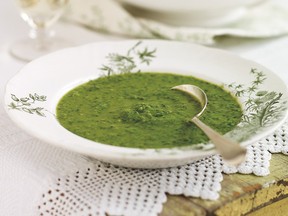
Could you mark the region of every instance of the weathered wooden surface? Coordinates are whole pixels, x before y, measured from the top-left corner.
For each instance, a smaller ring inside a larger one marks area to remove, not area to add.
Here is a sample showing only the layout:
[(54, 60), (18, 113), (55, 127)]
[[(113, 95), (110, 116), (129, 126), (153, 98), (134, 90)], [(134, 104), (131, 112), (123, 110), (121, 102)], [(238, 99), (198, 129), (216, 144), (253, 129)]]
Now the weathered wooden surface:
[(168, 195), (168, 199), (164, 206), (161, 216), (195, 216), (214, 215), (225, 216), (252, 215), (258, 216), (267, 215), (267, 211), (269, 211), (269, 215), (273, 215), (277, 216), (288, 215), (288, 156), (280, 154), (274, 154), (272, 156), (270, 168), (270, 175), (265, 177), (259, 177), (252, 175), (242, 175), (240, 174), (224, 175), (224, 179), (222, 183), (222, 189), (219, 200), (213, 201), (205, 201), (200, 199), (184, 197), (185, 196), (174, 196)]

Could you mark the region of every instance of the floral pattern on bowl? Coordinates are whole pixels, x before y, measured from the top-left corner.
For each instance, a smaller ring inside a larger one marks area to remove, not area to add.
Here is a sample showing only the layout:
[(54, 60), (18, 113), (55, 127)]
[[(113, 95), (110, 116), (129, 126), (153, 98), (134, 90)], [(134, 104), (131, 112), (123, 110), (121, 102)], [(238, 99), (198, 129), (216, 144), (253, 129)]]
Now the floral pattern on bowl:
[[(143, 168), (155, 168), (177, 166), (216, 153), (212, 143), (189, 146), (180, 148), (162, 149), (144, 149), (117, 147), (94, 142), (80, 137), (64, 129), (55, 118), (55, 107), (61, 96), (74, 87), (89, 80), (117, 73), (148, 71), (168, 72), (194, 76), (221, 85), (237, 97), (242, 105), (244, 113), (241, 123), (233, 130), (225, 135), (239, 141), (243, 145), (250, 144), (272, 132), (283, 123), (287, 116), (287, 88), (284, 82), (272, 72), (260, 65), (223, 51), (185, 43), (150, 40), (137, 41), (132, 40), (120, 42), (105, 42), (90, 44), (57, 52), (31, 62), (20, 71), (7, 85), (5, 98), (7, 111), (10, 117), (21, 127), (33, 135), (52, 144), (93, 157), (100, 160), (123, 166)], [(38, 73), (39, 68), (43, 68), (41, 80), (36, 80), (34, 75)], [(210, 64), (202, 63), (204, 61)]]

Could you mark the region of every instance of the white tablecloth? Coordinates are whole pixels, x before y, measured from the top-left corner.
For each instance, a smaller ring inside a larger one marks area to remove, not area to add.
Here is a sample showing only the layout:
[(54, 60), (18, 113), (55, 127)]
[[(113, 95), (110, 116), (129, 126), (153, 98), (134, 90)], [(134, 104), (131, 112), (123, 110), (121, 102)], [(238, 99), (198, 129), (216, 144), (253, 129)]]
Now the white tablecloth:
[[(33, 166), (33, 161), (19, 155), (19, 160), (12, 160), (9, 158), (18, 158), (17, 144), (13, 149), (3, 145), (4, 141), (0, 139), (0, 215), (20, 215), (25, 216), (30, 214), (32, 206), (32, 201), (39, 196), (38, 192), (41, 185), (37, 183), (37, 179), (47, 177), (41, 169), (33, 171), (33, 176), (29, 177), (27, 174)], [(288, 53), (288, 36), (283, 37), (257, 40), (258, 39), (246, 39), (226, 38), (219, 42), (215, 47), (225, 49), (255, 61), (269, 68), (281, 77), (288, 83), (288, 63), (287, 59)], [(26, 63), (17, 60), (9, 55), (9, 45), (14, 41), (24, 36), (28, 31), (27, 25), (22, 21), (13, 5), (13, 1), (1, 1), (0, 4), (0, 95), (0, 112), (3, 112), (3, 96), (6, 82)], [(77, 44), (81, 44), (103, 40), (120, 40), (124, 38), (98, 33), (72, 24), (64, 23), (60, 23), (56, 26), (56, 30), (59, 34), (69, 38)], [(0, 132), (5, 129), (5, 125), (1, 125), (1, 118), (0, 120)], [(280, 0), (278, 1), (287, 4), (287, 0)]]

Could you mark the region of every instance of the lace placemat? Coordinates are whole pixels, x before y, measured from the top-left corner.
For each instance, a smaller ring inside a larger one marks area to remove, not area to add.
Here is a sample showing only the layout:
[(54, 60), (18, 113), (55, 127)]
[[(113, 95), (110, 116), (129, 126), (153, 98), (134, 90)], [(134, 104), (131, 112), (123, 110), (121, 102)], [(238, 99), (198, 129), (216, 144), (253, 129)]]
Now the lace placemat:
[(41, 190), (37, 191), (38, 197), (35, 201), (35, 215), (103, 215), (107, 214), (112, 215), (157, 215), (162, 209), (162, 205), (166, 200), (166, 194), (182, 195), (212, 200), (218, 199), (221, 189), (222, 173), (230, 174), (234, 173), (253, 174), (259, 176), (269, 175), (269, 161), (272, 153), (279, 153), (288, 154), (288, 133), (288, 123), (286, 123), (273, 134), (248, 147), (248, 153), (247, 160), (237, 168), (223, 164), (221, 157), (217, 155), (211, 156), (187, 165), (173, 168), (145, 170), (124, 168), (108, 164), (51, 146), (31, 137), (15, 126), (5, 113), (0, 113), (0, 138), (1, 142), (0, 155), (2, 161), (9, 157), (9, 161), (13, 163), (13, 167), (6, 163), (1, 163), (1, 170), (8, 169), (15, 170), (16, 164), (19, 169), (26, 169), (27, 177), (34, 178), (41, 184)]

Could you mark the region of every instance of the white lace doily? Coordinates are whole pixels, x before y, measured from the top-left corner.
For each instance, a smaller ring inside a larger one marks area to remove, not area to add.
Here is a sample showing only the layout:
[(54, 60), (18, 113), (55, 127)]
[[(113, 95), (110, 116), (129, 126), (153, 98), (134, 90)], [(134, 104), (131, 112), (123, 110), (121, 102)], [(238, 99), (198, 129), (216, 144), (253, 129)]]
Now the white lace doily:
[[(56, 214), (60, 209), (56, 206), (60, 206), (69, 212), (67, 214), (94, 215), (105, 215), (106, 212), (111, 215), (156, 215), (161, 211), (163, 202), (167, 201), (165, 193), (176, 194), (214, 200), (220, 197), (218, 193), (221, 189), (222, 173), (230, 174), (238, 172), (245, 174), (254, 174), (258, 176), (264, 176), (269, 174), (269, 161), (271, 158), (271, 152), (278, 153), (278, 152), (287, 153), (286, 135), (287, 128), (287, 124), (273, 134), (255, 144), (248, 147), (248, 151), (247, 160), (237, 168), (223, 164), (220, 155), (212, 156), (184, 166), (174, 168), (153, 170), (144, 170), (123, 168), (110, 165), (97, 161), (87, 161), (85, 167), (81, 167), (76, 173), (71, 173), (58, 179), (56, 184), (50, 186), (50, 190), (43, 194), (43, 200), (38, 207), (40, 212), (48, 211)], [(66, 206), (65, 200), (70, 200), (70, 207)]]
[(165, 169), (144, 170), (119, 167), (100, 162), (89, 158), (48, 145), (29, 136), (15, 126), (3, 112), (0, 116), (0, 130), (1, 150), (0, 155), (4, 161), (6, 156), (1, 154), (6, 149), (12, 149), (16, 155), (9, 155), (9, 160), (27, 170), (27, 175), (38, 174), (37, 180), (41, 182), (41, 190), (38, 198), (35, 202), (35, 215), (106, 215), (136, 215), (157, 215), (162, 209), (162, 205), (166, 200), (166, 193), (196, 197), (213, 200), (217, 199), (221, 190), (222, 172), (228, 174), (236, 173), (253, 174), (260, 176), (269, 175), (269, 161), (272, 153), (279, 153), (288, 154), (288, 134), (288, 123), (284, 124), (279, 130), (266, 138), (248, 147), (248, 153), (247, 160), (237, 168), (225, 165), (217, 154), (184, 166)]

